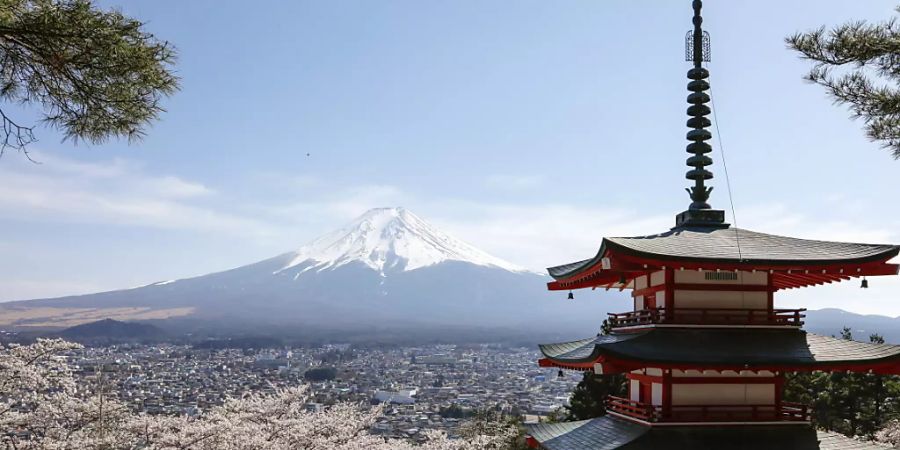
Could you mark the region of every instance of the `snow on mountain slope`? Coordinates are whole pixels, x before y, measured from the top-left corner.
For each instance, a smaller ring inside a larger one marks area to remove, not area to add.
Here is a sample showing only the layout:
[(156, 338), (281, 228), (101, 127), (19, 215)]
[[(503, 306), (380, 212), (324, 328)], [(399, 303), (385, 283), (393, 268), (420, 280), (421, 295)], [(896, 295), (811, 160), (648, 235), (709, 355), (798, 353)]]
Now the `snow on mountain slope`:
[(282, 272), (295, 267), (304, 266), (298, 274), (311, 270), (319, 271), (336, 268), (354, 262), (360, 262), (382, 274), (391, 271), (410, 271), (448, 261), (460, 261), (482, 266), (495, 267), (516, 272), (524, 272), (523, 268), (490, 255), (466, 243), (447, 235), (404, 208), (378, 208), (370, 210), (345, 227), (322, 237), (297, 250), (288, 264), (275, 273)]

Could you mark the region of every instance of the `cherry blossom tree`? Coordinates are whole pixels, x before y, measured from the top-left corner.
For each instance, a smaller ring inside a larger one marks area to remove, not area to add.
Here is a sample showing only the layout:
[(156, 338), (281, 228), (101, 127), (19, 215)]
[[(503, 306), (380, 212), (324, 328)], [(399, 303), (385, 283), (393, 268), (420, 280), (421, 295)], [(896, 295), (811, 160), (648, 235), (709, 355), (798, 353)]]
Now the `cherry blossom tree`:
[(889, 422), (877, 433), (875, 437), (877, 441), (895, 446), (896, 448), (900, 443), (900, 420), (895, 419)]
[(498, 422), (473, 424), (462, 428), (463, 439), (451, 439), (441, 432), (430, 432), (425, 443), (415, 444), (406, 441), (386, 439), (368, 432), (382, 412), (380, 407), (369, 408), (349, 403), (338, 404), (319, 412), (306, 412), (304, 406), (309, 400), (307, 385), (284, 389), (270, 395), (254, 393), (239, 399), (232, 399), (198, 417), (178, 416), (155, 416), (134, 413), (114, 398), (80, 391), (63, 354), (78, 349), (78, 345), (58, 340), (39, 340), (33, 345), (0, 347), (0, 447), (19, 449), (73, 450), (77, 449), (206, 450), (417, 450), (499, 450), (511, 447), (517, 435), (516, 427)]

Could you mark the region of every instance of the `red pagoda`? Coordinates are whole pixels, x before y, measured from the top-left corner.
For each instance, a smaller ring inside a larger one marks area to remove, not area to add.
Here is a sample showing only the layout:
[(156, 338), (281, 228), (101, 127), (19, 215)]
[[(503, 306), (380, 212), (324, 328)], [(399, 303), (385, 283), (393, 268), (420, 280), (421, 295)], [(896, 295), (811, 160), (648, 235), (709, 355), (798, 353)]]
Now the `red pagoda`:
[(548, 284), (549, 290), (604, 289), (631, 289), (633, 311), (609, 315), (610, 333), (572, 342), (542, 345), (540, 366), (608, 374), (624, 374), (629, 383), (628, 398), (608, 397), (606, 416), (586, 421), (530, 425), (528, 441), (532, 447), (550, 450), (679, 449), (872, 449), (884, 447), (813, 429), (808, 407), (781, 399), (786, 371), (837, 371), (900, 374), (900, 346), (849, 341), (807, 333), (802, 329), (805, 309), (776, 309), (773, 296), (779, 290), (808, 287), (857, 278), (874, 276), (898, 274), (898, 265), (887, 262), (900, 253), (900, 246), (817, 241), (765, 234), (733, 227), (726, 223), (724, 211), (712, 209), (708, 202), (711, 159), (708, 80), (709, 35), (702, 30), (701, 0), (693, 0), (693, 30), (688, 33), (686, 53), (693, 66), (688, 72), (688, 166), (687, 179), (694, 181), (689, 209), (677, 215), (674, 229), (655, 235), (604, 239), (595, 257), (547, 269), (554, 280)]

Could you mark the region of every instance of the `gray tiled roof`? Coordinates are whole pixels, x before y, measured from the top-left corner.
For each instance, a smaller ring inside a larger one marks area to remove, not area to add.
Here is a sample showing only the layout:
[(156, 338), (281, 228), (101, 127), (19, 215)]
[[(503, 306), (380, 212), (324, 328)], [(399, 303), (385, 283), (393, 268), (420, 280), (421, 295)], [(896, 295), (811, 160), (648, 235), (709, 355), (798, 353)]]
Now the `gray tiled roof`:
[(900, 359), (900, 346), (888, 344), (875, 344), (839, 339), (813, 334), (800, 330), (721, 329), (693, 329), (655, 328), (648, 331), (636, 333), (617, 333), (565, 343), (540, 345), (540, 351), (548, 358), (563, 363), (579, 363), (592, 362), (602, 355), (628, 360), (664, 363), (743, 365), (753, 366), (779, 364), (812, 366), (844, 362), (876, 362), (892, 359)]
[(860, 441), (834, 433), (815, 430), (807, 425), (761, 426), (740, 426), (646, 427), (610, 415), (590, 420), (553, 424), (534, 424), (528, 426), (529, 432), (546, 450), (695, 450), (720, 449), (743, 450), (884, 450), (888, 447), (876, 443)]
[(616, 237), (604, 239), (599, 252), (594, 258), (549, 268), (548, 272), (555, 278), (567, 277), (596, 264), (608, 248), (630, 254), (664, 260), (726, 262), (738, 262), (775, 265), (796, 263), (813, 264), (824, 264), (836, 262), (864, 262), (896, 256), (900, 251), (899, 245), (847, 243), (801, 239), (767, 234), (735, 228), (677, 228), (660, 234), (635, 237)]
[(528, 425), (528, 433), (548, 450), (578, 449), (593, 450), (610, 450), (619, 449), (650, 431), (649, 427), (610, 416), (606, 416), (584, 421)]

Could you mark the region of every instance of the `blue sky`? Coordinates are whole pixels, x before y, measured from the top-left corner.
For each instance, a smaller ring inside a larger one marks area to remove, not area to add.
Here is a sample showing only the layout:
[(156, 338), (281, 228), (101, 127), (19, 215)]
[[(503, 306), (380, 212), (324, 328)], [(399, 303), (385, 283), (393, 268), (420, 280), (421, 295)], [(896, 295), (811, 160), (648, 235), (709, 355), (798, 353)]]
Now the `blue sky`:
[[(684, 187), (686, 81), (682, 39), (690, 24), (690, 1), (411, 1), (263, 2), (258, 3), (206, 1), (103, 2), (148, 22), (147, 29), (177, 46), (182, 90), (165, 103), (168, 110), (141, 143), (117, 141), (95, 146), (62, 142), (55, 131), (41, 128), (32, 154), (43, 163), (37, 166), (12, 153), (0, 160), (0, 220), (0, 300), (63, 295), (134, 286), (235, 267), (293, 249), (372, 207), (401, 205), (463, 239), (512, 262), (537, 269), (592, 255), (603, 236), (644, 234), (666, 230), (689, 202)], [(895, 1), (708, 1), (703, 12), (713, 45), (712, 80), (740, 226), (759, 231), (822, 239), (900, 243), (900, 218), (895, 197), (900, 190), (900, 163), (869, 141), (844, 108), (832, 106), (821, 88), (801, 81), (808, 64), (786, 49), (782, 38), (793, 32), (852, 19), (884, 19), (894, 14)], [(781, 306), (832, 307), (900, 316), (900, 281), (876, 278), (867, 292), (853, 283), (781, 295)], [(716, 140), (712, 206), (729, 209), (718, 144)], [(26, 120), (35, 113), (3, 106)]]

